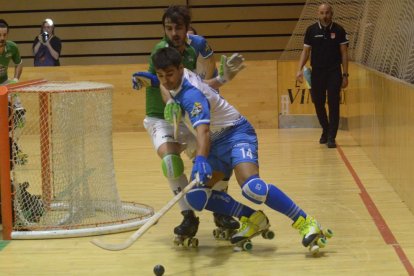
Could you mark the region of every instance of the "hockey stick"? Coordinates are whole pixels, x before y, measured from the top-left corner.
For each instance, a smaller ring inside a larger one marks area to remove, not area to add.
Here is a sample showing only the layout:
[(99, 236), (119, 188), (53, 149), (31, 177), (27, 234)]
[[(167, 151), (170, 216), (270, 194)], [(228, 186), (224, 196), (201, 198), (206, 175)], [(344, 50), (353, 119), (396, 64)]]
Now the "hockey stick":
[(185, 195), (188, 191), (192, 189), (197, 182), (198, 181), (194, 180), (188, 184), (181, 192), (176, 195), (162, 208), (156, 213), (143, 225), (133, 234), (126, 240), (124, 242), (115, 244), (106, 243), (98, 239), (94, 239), (90, 242), (103, 249), (112, 251), (116, 251), (123, 250), (129, 247), (138, 239), (150, 228), (163, 216)]
[(177, 140), (178, 136), (178, 123), (176, 114), (174, 112), (173, 117), (173, 123), (174, 131), (173, 136), (174, 134), (174, 139)]

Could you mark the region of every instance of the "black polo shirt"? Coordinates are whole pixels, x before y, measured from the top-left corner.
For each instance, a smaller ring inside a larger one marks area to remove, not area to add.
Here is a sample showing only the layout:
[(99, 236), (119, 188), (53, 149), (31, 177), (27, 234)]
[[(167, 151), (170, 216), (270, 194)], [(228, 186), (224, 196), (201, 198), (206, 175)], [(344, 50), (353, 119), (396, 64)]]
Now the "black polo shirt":
[(349, 44), (348, 36), (346, 32), (342, 26), (336, 23), (332, 22), (329, 26), (325, 27), (321, 25), (319, 21), (318, 22), (309, 26), (306, 31), (304, 41), (304, 47), (311, 47), (311, 64), (312, 68), (324, 68), (324, 69), (337, 67), (341, 65), (342, 61), (340, 49), (340, 44)]

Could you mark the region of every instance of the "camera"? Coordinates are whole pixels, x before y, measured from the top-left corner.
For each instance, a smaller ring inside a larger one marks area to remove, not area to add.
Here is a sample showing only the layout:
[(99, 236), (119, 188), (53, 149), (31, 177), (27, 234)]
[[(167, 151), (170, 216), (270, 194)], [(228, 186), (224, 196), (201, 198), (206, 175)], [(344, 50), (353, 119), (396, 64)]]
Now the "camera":
[(49, 36), (48, 32), (44, 32), (41, 34), (42, 38), (42, 39), (44, 43), (48, 41), (49, 37)]

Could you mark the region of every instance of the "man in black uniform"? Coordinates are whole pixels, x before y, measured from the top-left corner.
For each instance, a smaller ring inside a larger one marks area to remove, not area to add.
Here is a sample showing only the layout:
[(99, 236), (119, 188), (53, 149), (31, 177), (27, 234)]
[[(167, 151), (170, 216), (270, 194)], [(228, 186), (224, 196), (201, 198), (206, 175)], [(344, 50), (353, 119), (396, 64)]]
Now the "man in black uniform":
[[(304, 42), (304, 48), (301, 54), (296, 80), (303, 82), (303, 73), (302, 69), (311, 54), (311, 64), (312, 68), (311, 79), (311, 94), (319, 122), (323, 129), (319, 143), (323, 144), (327, 144), (328, 148), (335, 148), (337, 144), (335, 140), (339, 124), (340, 90), (348, 86), (348, 56), (347, 51), (349, 40), (344, 28), (338, 24), (332, 21), (333, 11), (332, 7), (327, 4), (323, 4), (318, 7), (318, 15), (319, 21), (309, 26), (306, 31)], [(328, 96), (329, 120), (327, 114), (325, 106), (326, 100), (326, 91)]]

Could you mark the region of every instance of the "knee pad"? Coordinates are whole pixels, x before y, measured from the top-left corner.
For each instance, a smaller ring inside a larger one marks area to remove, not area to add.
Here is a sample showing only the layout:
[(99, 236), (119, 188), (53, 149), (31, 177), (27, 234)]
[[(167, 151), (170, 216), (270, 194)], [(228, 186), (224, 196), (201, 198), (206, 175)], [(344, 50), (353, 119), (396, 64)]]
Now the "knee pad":
[(261, 204), (265, 202), (266, 200), (269, 189), (267, 184), (257, 176), (253, 176), (246, 180), (242, 187), (242, 193), (244, 197), (257, 204)]
[(162, 169), (164, 176), (168, 178), (169, 179), (175, 179), (179, 177), (183, 174), (184, 170), (184, 165), (183, 161), (179, 155), (173, 154), (168, 154), (162, 158)]
[(188, 192), (185, 196), (186, 201), (191, 208), (196, 211), (202, 211), (205, 207), (211, 195), (211, 189), (207, 188), (196, 187)]

